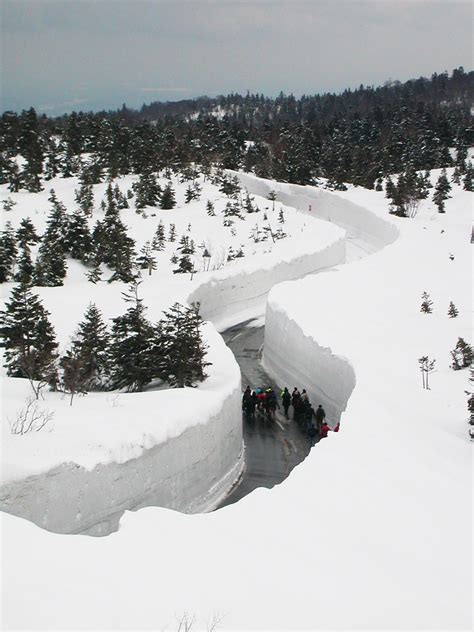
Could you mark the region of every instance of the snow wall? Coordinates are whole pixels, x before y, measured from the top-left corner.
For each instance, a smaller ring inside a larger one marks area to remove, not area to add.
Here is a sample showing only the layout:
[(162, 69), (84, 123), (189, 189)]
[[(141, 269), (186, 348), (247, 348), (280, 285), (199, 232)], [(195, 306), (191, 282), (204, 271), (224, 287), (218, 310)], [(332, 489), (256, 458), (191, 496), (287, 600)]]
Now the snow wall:
[(189, 302), (199, 302), (201, 306), (201, 313), (204, 319), (212, 321), (220, 331), (245, 320), (247, 315), (253, 316), (264, 313), (268, 293), (274, 285), (285, 281), (298, 279), (310, 274), (329, 268), (344, 262), (345, 258), (345, 235), (340, 231), (332, 230), (328, 237), (324, 239), (324, 245), (315, 244), (313, 251), (294, 255), (289, 259), (277, 261), (272, 264), (249, 271), (245, 269), (227, 272), (219, 278), (218, 274), (197, 288), (188, 298)]
[(134, 510), (147, 506), (160, 506), (188, 513), (196, 513), (210, 510), (223, 498), (239, 476), (243, 466), (241, 415), (241, 392), (239, 384), (224, 401), (220, 412), (205, 423), (189, 427), (178, 436), (144, 451), (142, 456), (119, 463), (99, 464), (92, 471), (73, 463), (65, 463), (44, 473), (8, 483), (0, 487), (0, 506), (2, 510), (27, 519), (48, 530), (60, 533), (80, 533), (92, 535), (106, 535), (117, 529), (120, 518), (125, 510)]
[[(266, 308), (263, 365), (267, 373), (280, 385), (287, 385), (291, 390), (295, 385), (306, 388), (311, 401), (316, 405), (323, 402), (330, 425), (335, 426), (345, 408), (356, 383), (355, 372), (347, 359), (332, 353), (331, 349), (320, 346), (315, 338), (307, 336), (297, 322), (289, 317), (285, 309), (284, 288), (280, 286), (277, 292), (270, 292)], [(297, 208), (313, 216), (335, 223), (346, 230), (347, 235), (370, 246), (370, 250), (375, 251), (393, 243), (399, 237), (399, 231), (393, 222), (378, 216), (375, 212), (346, 199), (339, 194), (307, 186), (294, 185), (259, 179), (251, 175), (234, 173), (239, 177), (241, 183), (250, 193), (267, 197), (271, 190), (276, 192), (278, 201)], [(320, 309), (324, 309), (324, 299)]]
[[(120, 518), (125, 510), (134, 510), (147, 506), (159, 506), (189, 513), (205, 512), (213, 509), (237, 481), (244, 468), (241, 409), (241, 393), (239, 384), (228, 389), (227, 397), (222, 397), (221, 411), (208, 420), (203, 419), (180, 434), (143, 451), (139, 457), (120, 462), (100, 463), (91, 471), (73, 462), (66, 462), (45, 472), (4, 484), (0, 489), (0, 509), (31, 521), (48, 530), (60, 533), (78, 533), (94, 535), (106, 535), (117, 529)], [(343, 263), (345, 259), (345, 234), (335, 226), (311, 238), (314, 231), (306, 234), (305, 247), (284, 257), (266, 255), (265, 261), (249, 261), (238, 267), (218, 271), (194, 290), (187, 300), (201, 302), (201, 315), (222, 329), (264, 312), (267, 295), (274, 284), (295, 279)]]

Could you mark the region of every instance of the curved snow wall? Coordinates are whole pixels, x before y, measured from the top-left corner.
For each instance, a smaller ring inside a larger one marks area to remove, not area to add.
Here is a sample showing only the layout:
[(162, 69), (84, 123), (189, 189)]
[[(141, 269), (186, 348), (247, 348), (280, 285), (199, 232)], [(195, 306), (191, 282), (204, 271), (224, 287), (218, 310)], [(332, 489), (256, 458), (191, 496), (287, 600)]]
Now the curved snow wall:
[[(335, 426), (345, 408), (356, 383), (356, 376), (348, 359), (333, 354), (330, 349), (320, 346), (314, 338), (306, 335), (295, 318), (290, 318), (285, 308), (285, 295), (284, 286), (280, 286), (268, 296), (265, 323), (265, 337), (263, 363), (265, 370), (282, 386), (306, 388), (311, 400), (316, 406), (323, 401), (330, 425)], [(252, 175), (233, 172), (250, 193), (267, 197), (271, 190), (277, 192), (277, 200), (307, 212), (311, 205), (311, 215), (332, 222), (345, 229), (348, 235), (369, 244), (374, 252), (394, 242), (399, 237), (399, 229), (389, 220), (377, 215), (374, 211), (356, 204), (335, 193), (308, 186), (294, 185), (259, 179)], [(307, 309), (318, 309), (316, 296), (314, 306), (310, 300)]]
[(91, 472), (74, 463), (64, 463), (48, 472), (5, 484), (0, 490), (0, 506), (2, 510), (27, 519), (48, 530), (59, 533), (80, 533), (92, 535), (106, 535), (116, 530), (121, 516), (125, 510), (134, 510), (147, 506), (160, 506), (188, 513), (196, 513), (213, 509), (230, 488), (240, 474), (243, 464), (241, 417), (241, 393), (239, 384), (225, 400), (221, 411), (205, 423), (189, 427), (180, 435), (145, 451), (142, 456), (120, 463), (99, 464)]
[[(250, 193), (267, 197), (271, 191), (277, 192), (277, 200), (306, 212), (310, 215), (336, 224), (347, 231), (352, 238), (357, 238), (371, 244), (376, 251), (392, 243), (398, 238), (399, 232), (395, 224), (380, 217), (374, 212), (347, 199), (336, 193), (309, 186), (279, 183), (274, 181), (260, 179), (250, 174), (231, 172), (232, 174), (237, 175), (242, 185), (247, 188)], [(311, 214), (308, 210), (311, 205)]]
[(246, 269), (244, 265), (235, 271), (222, 271), (222, 275), (215, 273), (212, 278), (201, 285), (187, 298), (189, 302), (200, 302), (202, 318), (212, 321), (219, 330), (241, 322), (246, 318), (242, 314), (256, 315), (265, 311), (266, 300), (269, 292), (274, 285), (285, 281), (297, 279), (344, 262), (346, 244), (344, 234), (335, 230), (330, 238), (326, 239), (323, 247), (315, 246), (315, 250), (293, 255), (290, 259), (275, 261), (263, 268), (255, 269)]

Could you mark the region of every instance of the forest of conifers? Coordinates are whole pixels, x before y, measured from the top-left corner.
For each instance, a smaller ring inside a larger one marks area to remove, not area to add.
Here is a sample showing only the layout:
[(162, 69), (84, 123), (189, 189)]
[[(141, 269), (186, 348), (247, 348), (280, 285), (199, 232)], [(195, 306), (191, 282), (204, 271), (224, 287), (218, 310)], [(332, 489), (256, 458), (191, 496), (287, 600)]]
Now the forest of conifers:
[(405, 82), (388, 82), (382, 87), (361, 87), (338, 94), (326, 94), (296, 98), (292, 95), (270, 98), (257, 94), (204, 97), (170, 103), (155, 102), (136, 111), (124, 106), (116, 111), (76, 112), (53, 118), (37, 114), (33, 107), (19, 114), (9, 111), (3, 113), (0, 122), (0, 178), (13, 192), (24, 188), (30, 191), (42, 190), (42, 181), (58, 176), (80, 175), (82, 180), (91, 184), (130, 173), (142, 174), (167, 168), (180, 170), (193, 163), (205, 171), (212, 165), (252, 172), (259, 176), (299, 184), (317, 183), (317, 177), (325, 177), (335, 189), (345, 182), (372, 188), (379, 178), (410, 169), (422, 170), (448, 166), (452, 159), (448, 148), (456, 147), (460, 156), (474, 141), (471, 109), (474, 102), (474, 71), (466, 72), (461, 66), (450, 74), (446, 72)]

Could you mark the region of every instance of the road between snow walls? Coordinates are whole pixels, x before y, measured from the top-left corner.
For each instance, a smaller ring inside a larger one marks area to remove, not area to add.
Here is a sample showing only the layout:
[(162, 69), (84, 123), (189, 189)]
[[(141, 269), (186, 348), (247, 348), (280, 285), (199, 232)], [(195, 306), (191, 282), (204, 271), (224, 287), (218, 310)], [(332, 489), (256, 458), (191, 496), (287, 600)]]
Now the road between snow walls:
[[(171, 400), (175, 393), (167, 391), (130, 394), (115, 406), (109, 429), (107, 419), (92, 431), (98, 400), (93, 393), (80, 404), (86, 418), (79, 428), (52, 446), (53, 435), (35, 436), (35, 445), (30, 437), (5, 437), (4, 482), (0, 490), (0, 506), (2, 510), (27, 519), (48, 530), (60, 533), (85, 533), (93, 535), (106, 535), (117, 529), (120, 517), (126, 509), (133, 510), (151, 505), (165, 507), (188, 513), (208, 511), (217, 506), (239, 477), (243, 467), (243, 451), (239, 377), (236, 362), (210, 323), (204, 332), (209, 345), (210, 377), (199, 389), (185, 389), (181, 396), (179, 418), (174, 428), (171, 420), (157, 435), (156, 420), (149, 413), (150, 408), (172, 411), (176, 418), (176, 407)], [(266, 255), (258, 261), (246, 260), (233, 267), (208, 274), (208, 279), (182, 300), (201, 302), (201, 314), (220, 330), (253, 316), (263, 314), (267, 295), (275, 283), (294, 279), (335, 266), (345, 260), (346, 246), (344, 229), (308, 217), (306, 233), (297, 252)], [(141, 439), (136, 441), (137, 423), (131, 429), (129, 420), (139, 415)], [(9, 388), (27, 389), (27, 385), (10, 379)], [(116, 445), (109, 445), (111, 431), (122, 437)], [(59, 463), (52, 468), (47, 465), (52, 453)], [(89, 431), (94, 437), (94, 446), (86, 442)]]

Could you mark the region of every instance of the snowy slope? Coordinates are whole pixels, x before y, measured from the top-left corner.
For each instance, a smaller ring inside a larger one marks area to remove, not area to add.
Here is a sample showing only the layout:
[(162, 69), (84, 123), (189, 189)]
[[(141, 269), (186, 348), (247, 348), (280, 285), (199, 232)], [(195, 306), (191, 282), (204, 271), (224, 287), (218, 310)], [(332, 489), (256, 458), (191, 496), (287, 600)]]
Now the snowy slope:
[[(443, 217), (426, 201), (415, 220), (389, 219), (401, 237), (375, 255), (332, 272), (275, 288), (270, 295), (265, 356), (270, 365), (277, 335), (290, 330), (295, 343), (301, 335), (307, 338), (308, 357), (286, 358), (310, 371), (318, 359), (318, 346), (352, 367), (356, 384), (343, 415), (341, 431), (320, 444), (283, 484), (271, 490), (257, 490), (235, 505), (207, 515), (184, 515), (155, 507), (124, 515), (119, 532), (101, 540), (53, 535), (11, 516), (2, 516), (4, 551), (4, 621), (7, 626), (41, 629), (155, 629), (173, 625), (183, 612), (194, 613), (203, 629), (215, 613), (224, 614), (224, 629), (469, 629), (471, 621), (471, 453), (467, 438), (464, 390), (467, 386), (467, 372), (449, 370), (449, 354), (459, 335), (469, 339), (470, 225), (472, 195), (456, 189)], [(387, 220), (387, 206), (382, 194), (355, 189), (334, 196), (363, 205), (379, 224)], [(436, 358), (438, 371), (431, 375), (431, 390), (423, 391), (417, 360), (424, 353)], [(420, 314), (421, 291), (429, 291), (434, 303), (434, 314)], [(459, 307), (459, 318), (450, 320), (446, 315), (450, 299)], [(339, 375), (328, 371), (324, 388), (331, 390)], [(307, 187), (307, 195), (315, 200), (319, 194)], [(29, 607), (23, 608), (26, 593)]]

